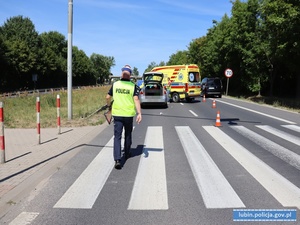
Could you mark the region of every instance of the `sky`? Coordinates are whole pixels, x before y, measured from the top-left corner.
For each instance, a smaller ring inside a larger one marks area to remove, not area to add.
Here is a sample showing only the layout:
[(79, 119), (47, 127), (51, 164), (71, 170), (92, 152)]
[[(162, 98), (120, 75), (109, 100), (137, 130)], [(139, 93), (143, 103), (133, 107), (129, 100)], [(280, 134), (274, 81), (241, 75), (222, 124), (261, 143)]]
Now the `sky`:
[[(147, 1), (131, 0), (73, 0), (73, 22), (72, 43), (85, 53), (89, 57), (94, 53), (115, 58), (115, 65), (110, 71), (115, 75), (120, 75), (122, 67), (127, 64), (138, 69), (140, 76), (152, 61), (158, 64), (162, 61), (167, 62), (172, 54), (174, 54), (178, 51), (183, 51), (188, 49), (189, 44), (192, 40), (206, 35), (208, 30), (213, 27), (213, 20), (220, 21), (225, 14), (231, 16), (231, 9), (232, 5), (229, 0), (151, 0)], [(35, 26), (36, 31), (40, 34), (44, 32), (56, 31), (64, 35), (68, 40), (68, 8), (70, 0), (0, 0), (0, 25), (2, 26), (9, 18), (17, 16), (22, 16), (30, 19)]]

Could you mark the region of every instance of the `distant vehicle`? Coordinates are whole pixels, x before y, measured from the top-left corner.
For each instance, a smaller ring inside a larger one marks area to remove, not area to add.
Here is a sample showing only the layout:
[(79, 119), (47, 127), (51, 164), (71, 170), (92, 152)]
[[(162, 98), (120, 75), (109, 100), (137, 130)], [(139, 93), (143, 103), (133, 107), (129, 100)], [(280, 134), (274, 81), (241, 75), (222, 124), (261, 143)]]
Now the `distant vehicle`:
[(155, 67), (150, 71), (155, 72), (160, 72), (164, 74), (163, 83), (164, 86), (168, 84), (168, 77), (171, 81), (170, 90), (170, 97), (173, 102), (178, 102), (182, 100), (186, 100), (188, 102), (192, 102), (195, 97), (200, 97), (201, 89), (200, 83), (201, 79), (199, 67), (195, 64), (190, 64), (186, 65), (175, 65)]
[(202, 90), (201, 94), (202, 98), (204, 94), (206, 96), (204, 97), (217, 96), (220, 98), (222, 97), (223, 89), (223, 87), (222, 82), (220, 78), (216, 77), (209, 78), (205, 77), (203, 79), (201, 83), (201, 90)]
[[(109, 77), (109, 84), (112, 84), (117, 81), (121, 79), (121, 76), (117, 76), (111, 75)], [(142, 77), (138, 76), (130, 76), (130, 80), (134, 83), (140, 82), (141, 79), (142, 81)]]
[(143, 74), (143, 83), (141, 87), (139, 98), (140, 99), (141, 107), (143, 107), (146, 105), (161, 105), (165, 107), (167, 107), (167, 92), (164, 88), (162, 84), (163, 77), (164, 77), (163, 73), (153, 72), (147, 72)]
[(117, 81), (121, 79), (121, 77), (119, 76), (114, 76), (113, 75), (109, 76), (109, 78), (108, 83), (111, 84), (112, 84)]

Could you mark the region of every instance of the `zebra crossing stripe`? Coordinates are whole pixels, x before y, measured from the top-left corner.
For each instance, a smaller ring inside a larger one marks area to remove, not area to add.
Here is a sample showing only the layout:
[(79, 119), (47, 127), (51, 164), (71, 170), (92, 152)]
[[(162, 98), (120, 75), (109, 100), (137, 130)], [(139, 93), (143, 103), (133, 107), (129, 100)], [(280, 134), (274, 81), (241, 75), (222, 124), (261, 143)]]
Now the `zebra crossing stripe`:
[(240, 134), (249, 139), (274, 155), (279, 158), (288, 163), (299, 170), (300, 170), (300, 155), (297, 154), (281, 146), (274, 142), (273, 142), (266, 138), (242, 126), (231, 126), (231, 128), (235, 130)]
[(135, 180), (128, 207), (128, 210), (167, 210), (168, 208), (167, 186), (165, 166), (164, 149), (162, 127), (158, 126), (151, 126), (147, 128), (147, 131), (144, 144), (143, 154), (140, 159), (137, 174)]
[(286, 179), (246, 149), (218, 128), (211, 126), (204, 126), (203, 128), (235, 159), (270, 193), (285, 207), (296, 207), (300, 209), (300, 189), (288, 180)]
[(113, 156), (112, 153), (113, 139), (112, 137), (106, 145), (83, 172), (73, 184), (61, 198), (54, 206), (54, 208), (76, 208), (91, 209), (103, 187), (113, 168), (114, 164)]
[(31, 222), (40, 214), (36, 212), (23, 212), (19, 214), (14, 220), (9, 223), (9, 225), (26, 225), (31, 224)]
[(292, 130), (300, 133), (300, 127), (295, 125), (281, 125), (281, 126)]
[(191, 168), (199, 189), (201, 193), (206, 207), (209, 208), (234, 208), (245, 207), (245, 206), (232, 187), (204, 148), (190, 128), (187, 126), (176, 126), (175, 128), (177, 132), (183, 147)]
[(277, 136), (290, 142), (299, 146), (300, 146), (300, 138), (295, 136), (282, 131), (267, 125), (256, 125), (256, 127), (257, 127), (272, 134)]

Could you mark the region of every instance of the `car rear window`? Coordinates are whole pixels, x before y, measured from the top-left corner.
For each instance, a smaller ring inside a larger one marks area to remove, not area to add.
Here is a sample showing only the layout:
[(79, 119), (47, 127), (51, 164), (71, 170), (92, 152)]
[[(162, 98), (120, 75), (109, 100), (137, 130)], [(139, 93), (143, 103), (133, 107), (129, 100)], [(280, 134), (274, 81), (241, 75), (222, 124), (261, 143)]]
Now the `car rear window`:
[(208, 85), (221, 85), (221, 83), (220, 79), (208, 79), (208, 83), (207, 81)]

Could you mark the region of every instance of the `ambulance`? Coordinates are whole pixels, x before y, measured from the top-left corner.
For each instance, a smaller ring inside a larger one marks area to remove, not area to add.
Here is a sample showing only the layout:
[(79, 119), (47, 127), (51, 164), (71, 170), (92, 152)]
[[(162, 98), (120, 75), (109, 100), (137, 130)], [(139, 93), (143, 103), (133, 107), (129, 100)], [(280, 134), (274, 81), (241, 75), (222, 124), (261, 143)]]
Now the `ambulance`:
[(200, 85), (201, 80), (200, 71), (199, 67), (195, 64), (191, 64), (187, 65), (175, 65), (155, 67), (150, 71), (155, 72), (160, 72), (164, 74), (163, 82), (162, 82), (165, 87), (168, 83), (168, 76), (171, 82), (170, 89), (170, 97), (173, 102), (178, 102), (184, 100), (188, 102), (192, 102), (196, 97), (200, 97), (201, 89), (201, 83)]

